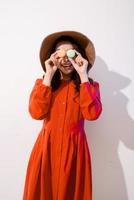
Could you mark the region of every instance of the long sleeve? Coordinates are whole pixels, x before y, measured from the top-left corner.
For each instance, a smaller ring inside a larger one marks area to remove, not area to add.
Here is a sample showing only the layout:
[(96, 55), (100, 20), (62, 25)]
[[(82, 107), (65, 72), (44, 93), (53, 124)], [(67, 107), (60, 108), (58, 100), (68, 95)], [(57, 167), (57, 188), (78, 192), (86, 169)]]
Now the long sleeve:
[(29, 107), (28, 107), (30, 115), (32, 116), (32, 118), (39, 120), (41, 120), (47, 117), (48, 111), (49, 113), (51, 99), (52, 93), (52, 87), (50, 86), (45, 85), (42, 83), (42, 79), (36, 79), (35, 84), (30, 95), (29, 100)]
[(80, 105), (82, 113), (84, 118), (88, 120), (96, 120), (100, 115), (102, 111), (102, 106), (100, 94), (99, 83), (96, 81), (92, 82), (94, 83), (92, 84), (88, 81), (81, 83), (80, 86)]

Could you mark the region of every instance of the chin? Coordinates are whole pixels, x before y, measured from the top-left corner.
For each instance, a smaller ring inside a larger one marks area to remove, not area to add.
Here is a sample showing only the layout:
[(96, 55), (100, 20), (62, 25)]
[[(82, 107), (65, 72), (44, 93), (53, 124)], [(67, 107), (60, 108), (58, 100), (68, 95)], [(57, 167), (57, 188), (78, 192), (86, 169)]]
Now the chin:
[(74, 68), (68, 70), (61, 68), (59, 69), (62, 73), (67, 74), (71, 74), (74, 70)]
[(68, 71), (62, 71), (62, 73), (66, 74), (70, 74), (74, 71), (72, 70)]

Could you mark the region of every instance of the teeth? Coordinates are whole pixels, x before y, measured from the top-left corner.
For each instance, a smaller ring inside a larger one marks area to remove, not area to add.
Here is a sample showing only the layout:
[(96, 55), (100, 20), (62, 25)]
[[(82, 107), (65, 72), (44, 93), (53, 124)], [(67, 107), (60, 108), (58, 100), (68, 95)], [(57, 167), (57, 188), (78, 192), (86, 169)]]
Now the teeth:
[(69, 61), (65, 62), (67, 63), (63, 63), (63, 65), (68, 66), (72, 65), (71, 64), (71, 62)]
[(64, 64), (64, 66), (70, 66), (70, 64)]
[(65, 66), (71, 66), (71, 63), (64, 63), (66, 64), (62, 64)]
[(64, 65), (64, 67), (72, 67), (69, 65)]
[(71, 64), (63, 64), (63, 66), (71, 66)]

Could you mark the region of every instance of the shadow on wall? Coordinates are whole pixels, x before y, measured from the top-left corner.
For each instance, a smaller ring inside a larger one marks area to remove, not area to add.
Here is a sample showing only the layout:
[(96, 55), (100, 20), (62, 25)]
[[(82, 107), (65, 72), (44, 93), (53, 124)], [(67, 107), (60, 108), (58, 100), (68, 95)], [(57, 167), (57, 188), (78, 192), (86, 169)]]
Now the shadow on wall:
[[(128, 197), (126, 184), (122, 166), (120, 160), (118, 149), (120, 141), (121, 143), (122, 141), (127, 148), (134, 149), (134, 142), (133, 137), (134, 123), (133, 119), (129, 115), (127, 110), (127, 106), (129, 99), (120, 91), (129, 85), (131, 81), (130, 79), (119, 74), (115, 72), (109, 70), (106, 64), (100, 57), (96, 57), (95, 67), (94, 65), (93, 73), (95, 73), (95, 80), (102, 80), (102, 83), (100, 83), (100, 88), (101, 98), (103, 106), (103, 110), (99, 118), (95, 121), (90, 122), (85, 120), (85, 128), (89, 146), (89, 150), (91, 150), (92, 164), (93, 186), (93, 200), (128, 200)], [(91, 72), (91, 77), (93, 77), (92, 74)]]

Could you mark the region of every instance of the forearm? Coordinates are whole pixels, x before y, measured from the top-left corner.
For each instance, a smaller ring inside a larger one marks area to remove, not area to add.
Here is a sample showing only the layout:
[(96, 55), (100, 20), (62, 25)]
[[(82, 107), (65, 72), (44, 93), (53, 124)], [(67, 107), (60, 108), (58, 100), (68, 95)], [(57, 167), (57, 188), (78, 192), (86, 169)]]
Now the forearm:
[(94, 120), (98, 118), (102, 111), (102, 106), (100, 94), (99, 83), (95, 81), (93, 82), (95, 83), (91, 84), (90, 83), (88, 79), (88, 76), (85, 74), (81, 75), (80, 76), (81, 80), (80, 89), (80, 105), (82, 113), (85, 119), (90, 120)]
[(51, 86), (51, 83), (53, 75), (50, 73), (45, 73), (42, 83), (43, 84), (47, 86)]
[(34, 86), (32, 91), (30, 95), (29, 102), (29, 111), (31, 115), (34, 119), (42, 119), (46, 117), (48, 113), (50, 106), (50, 102), (52, 94), (52, 87), (48, 85), (42, 84), (42, 79), (37, 79)]

